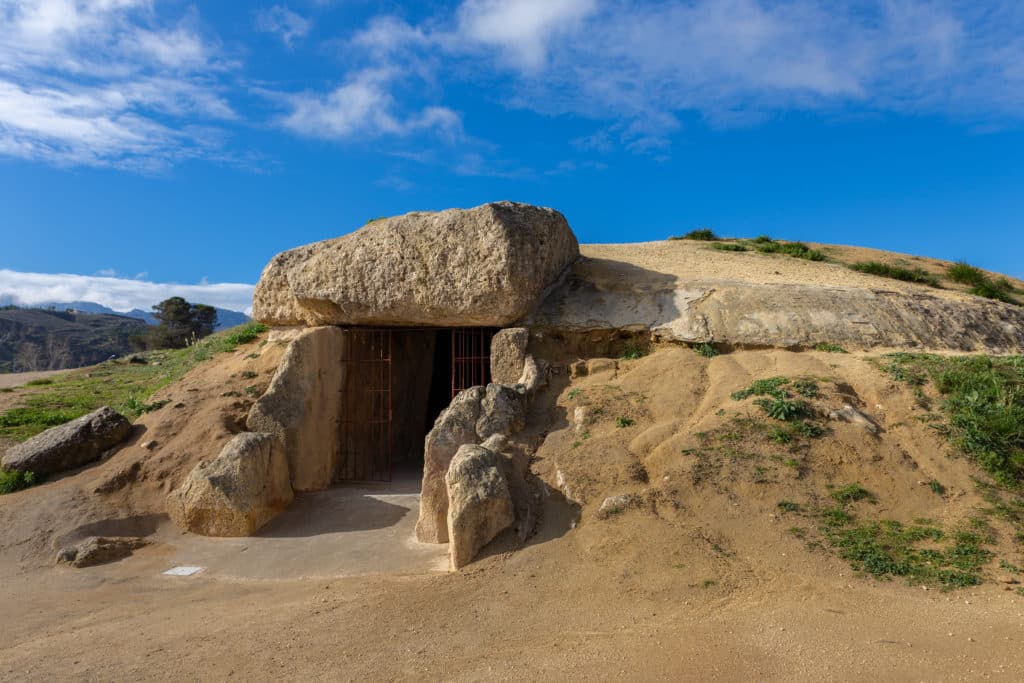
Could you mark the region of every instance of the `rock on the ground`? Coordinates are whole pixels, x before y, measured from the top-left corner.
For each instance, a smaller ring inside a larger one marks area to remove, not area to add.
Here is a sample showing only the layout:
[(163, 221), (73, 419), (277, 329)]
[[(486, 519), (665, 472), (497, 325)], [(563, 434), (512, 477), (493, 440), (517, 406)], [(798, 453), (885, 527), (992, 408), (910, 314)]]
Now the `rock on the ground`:
[(879, 430), (878, 426), (872, 419), (849, 404), (844, 404), (841, 409), (829, 413), (832, 419), (839, 420), (860, 426), (872, 434), (877, 434)]
[(490, 353), (491, 380), (496, 383), (509, 384), (514, 384), (518, 382), (523, 374), (527, 355), (526, 351), (529, 339), (529, 329), (520, 327), (499, 330), (492, 339)]
[(492, 383), (487, 385), (481, 404), (481, 415), (477, 422), (476, 431), (480, 440), (484, 440), (494, 434), (511, 435), (523, 429), (525, 425), (527, 412), (527, 398), (525, 388), (518, 385), (514, 386)]
[(293, 499), (293, 492), (289, 482), (288, 464), (279, 441), (269, 434), (259, 433), (240, 433), (228, 442), (216, 459), (199, 464), (188, 476), (180, 488), (170, 494), (167, 500), (167, 511), (174, 522), (183, 529), (206, 536), (249, 536), (289, 506)]
[(94, 412), (45, 431), (23, 443), (10, 448), (3, 457), (2, 468), (9, 471), (31, 472), (41, 476), (49, 475), (76, 468), (98, 460), (105, 452), (124, 441), (131, 433), (131, 424), (126, 418), (108, 407), (102, 407)]
[(458, 449), (463, 445), (477, 443), (476, 426), (481, 414), (481, 406), (485, 393), (484, 387), (473, 387), (459, 393), (437, 419), (425, 440), (424, 453), (424, 472), (422, 486), (419, 518), (416, 527), (417, 540), (426, 543), (448, 543), (447, 520), (448, 498), (444, 477)]
[(458, 569), (473, 561), (480, 550), (515, 522), (514, 508), (507, 482), (503, 473), (500, 461), (501, 456), (481, 446), (465, 445), (460, 448), (452, 461), (445, 478), (449, 501), (447, 519), (451, 564), (454, 569)]
[(58, 563), (68, 564), (77, 568), (84, 568), (114, 562), (130, 556), (134, 551), (148, 544), (145, 539), (130, 537), (90, 537), (75, 546), (63, 548), (58, 552), (57, 559)]
[(621, 494), (619, 495), (605, 498), (598, 510), (598, 518), (605, 519), (614, 515), (619, 514), (630, 508), (638, 506), (642, 500), (634, 494)]
[(274, 325), (316, 325), (339, 324), (368, 325), (506, 326), (530, 314), (544, 294), (579, 256), (579, 246), (564, 217), (556, 210), (509, 202), (497, 202), (466, 210), (454, 209), (438, 212), (419, 212), (373, 221), (351, 235), (303, 246), (275, 256), (264, 270), (254, 293), (253, 318)]

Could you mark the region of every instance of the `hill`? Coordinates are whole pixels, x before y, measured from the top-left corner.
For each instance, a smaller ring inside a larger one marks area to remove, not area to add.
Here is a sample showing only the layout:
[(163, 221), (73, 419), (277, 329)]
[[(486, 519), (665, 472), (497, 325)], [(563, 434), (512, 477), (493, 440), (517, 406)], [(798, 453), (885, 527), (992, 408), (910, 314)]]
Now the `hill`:
[[(116, 311), (106, 306), (91, 301), (71, 301), (69, 302), (45, 302), (34, 304), (30, 308), (46, 310), (53, 309), (59, 311), (72, 310), (82, 313), (105, 314), (129, 317), (142, 320), (148, 324), (153, 325), (158, 324), (151, 311), (135, 309), (125, 312)], [(249, 322), (250, 318), (245, 313), (216, 307), (218, 322), (214, 330), (218, 331), (234, 327)], [(7, 305), (15, 305), (14, 301), (9, 297), (0, 296), (0, 304)], [(18, 306), (24, 308), (30, 307), (24, 306)]]
[[(300, 492), (291, 508), (251, 537), (226, 539), (181, 532), (166, 516), (167, 496), (247, 425), (248, 410), (281, 383), (285, 368), (307, 370), (286, 407), (301, 413), (306, 400), (323, 405), (315, 375), (338, 364), (339, 353), (303, 354), (297, 331), (279, 328), (156, 382), (128, 384), (126, 376), (164, 372), (170, 357), (140, 367), (120, 361), (0, 395), (0, 418), (21, 408), (44, 410), (103, 385), (106, 404), (142, 406), (131, 440), (97, 464), (0, 498), (0, 600), (11, 615), (2, 628), (0, 675), (107, 677), (311, 678), (487, 680), (861, 680), (1019, 679), (1024, 661), (1018, 647), (1024, 590), (1024, 307), (1024, 283), (930, 259), (848, 247), (731, 240), (728, 248), (684, 240), (628, 245), (589, 245), (529, 318), (529, 352), (546, 376), (501, 453), (534, 484), (536, 515), (497, 537), (461, 572), (407, 562), (423, 549), (406, 525), (421, 500), (418, 480)], [(145, 537), (151, 544), (118, 563), (76, 571), (52, 567), (56, 549), (91, 535)], [(201, 574), (181, 580), (160, 575), (175, 565), (202, 566)], [(399, 405), (413, 401), (412, 385), (399, 372)], [(12, 424), (6, 436), (18, 441), (39, 429)]]
[(65, 369), (94, 364), (131, 351), (130, 338), (143, 332), (146, 326), (143, 321), (127, 316), (103, 313), (97, 314), (51, 310), (8, 308), (0, 310), (0, 372), (20, 372)]

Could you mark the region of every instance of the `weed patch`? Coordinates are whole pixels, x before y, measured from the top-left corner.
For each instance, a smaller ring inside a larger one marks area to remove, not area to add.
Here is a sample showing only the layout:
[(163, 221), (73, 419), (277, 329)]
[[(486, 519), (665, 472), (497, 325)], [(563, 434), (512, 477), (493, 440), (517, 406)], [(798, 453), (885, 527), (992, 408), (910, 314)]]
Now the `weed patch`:
[(701, 343), (692, 347), (694, 351), (703, 357), (708, 358), (712, 358), (721, 354), (712, 344), (706, 343)]
[(910, 269), (881, 263), (874, 261), (854, 263), (848, 267), (859, 272), (902, 281), (924, 284), (936, 288), (941, 287), (938, 279), (921, 268)]
[(1024, 485), (1024, 356), (995, 357), (979, 356), (943, 357), (925, 354), (898, 353), (884, 356), (880, 366), (883, 371), (896, 379), (920, 388), (930, 381), (943, 398), (942, 409), (948, 420), (948, 425), (942, 430), (955, 444), (1003, 486), (1019, 489)]
[(762, 236), (751, 241), (755, 249), (761, 253), (772, 254), (781, 254), (805, 260), (816, 261), (824, 261), (828, 259), (822, 251), (812, 249), (801, 242), (778, 242), (766, 236)]
[(718, 242), (711, 245), (716, 250), (732, 252), (743, 252), (750, 251), (748, 247), (742, 244), (731, 242), (728, 243)]
[(833, 343), (820, 342), (814, 348), (818, 351), (832, 353), (844, 354), (849, 353), (842, 347)]
[(32, 472), (8, 471), (0, 470), (0, 495), (12, 493), (29, 488), (39, 483), (38, 478)]

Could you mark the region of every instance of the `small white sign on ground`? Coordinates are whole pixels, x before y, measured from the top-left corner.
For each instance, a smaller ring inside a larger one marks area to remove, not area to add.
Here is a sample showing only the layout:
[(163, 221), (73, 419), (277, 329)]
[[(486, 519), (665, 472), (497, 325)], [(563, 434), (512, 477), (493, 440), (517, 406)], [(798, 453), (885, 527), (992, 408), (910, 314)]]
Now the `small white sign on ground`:
[(164, 572), (164, 575), (173, 576), (192, 576), (202, 571), (203, 567), (193, 566), (178, 566)]

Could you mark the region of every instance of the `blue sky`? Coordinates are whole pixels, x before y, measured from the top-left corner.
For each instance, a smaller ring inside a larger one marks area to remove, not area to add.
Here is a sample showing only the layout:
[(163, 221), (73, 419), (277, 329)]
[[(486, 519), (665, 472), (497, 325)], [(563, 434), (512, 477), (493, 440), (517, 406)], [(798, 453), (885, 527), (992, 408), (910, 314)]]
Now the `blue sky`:
[(146, 307), (172, 292), (232, 308), (243, 308), (263, 265), (280, 249), (349, 232), (372, 217), (510, 199), (552, 206), (564, 212), (582, 242), (622, 242), (658, 239), (706, 225), (725, 235), (756, 235), (870, 246), (969, 262), (1024, 277), (1024, 3), (891, 0), (848, 2), (741, 0), (473, 0), (411, 3), (350, 0), (197, 3), (172, 0), (0, 0), (0, 293), (22, 301), (90, 298), (117, 308)]

